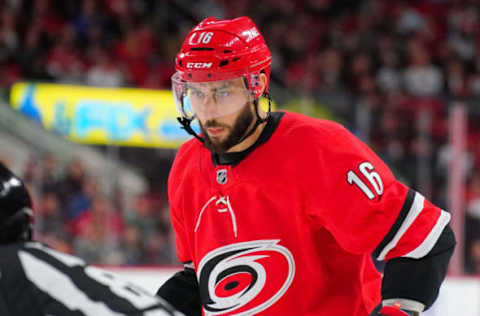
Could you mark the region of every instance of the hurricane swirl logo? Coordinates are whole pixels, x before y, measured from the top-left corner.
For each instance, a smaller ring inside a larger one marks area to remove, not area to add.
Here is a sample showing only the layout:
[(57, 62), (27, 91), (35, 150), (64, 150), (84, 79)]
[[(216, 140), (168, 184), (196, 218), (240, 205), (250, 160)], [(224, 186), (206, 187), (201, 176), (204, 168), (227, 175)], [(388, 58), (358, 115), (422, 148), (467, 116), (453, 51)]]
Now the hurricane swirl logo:
[(291, 284), (295, 274), (295, 263), (291, 252), (286, 248), (278, 244), (279, 240), (258, 240), (233, 244), (216, 249), (207, 254), (201, 261), (198, 268), (198, 277), (202, 301), (206, 315), (250, 315), (258, 313), (270, 307), (283, 296)]

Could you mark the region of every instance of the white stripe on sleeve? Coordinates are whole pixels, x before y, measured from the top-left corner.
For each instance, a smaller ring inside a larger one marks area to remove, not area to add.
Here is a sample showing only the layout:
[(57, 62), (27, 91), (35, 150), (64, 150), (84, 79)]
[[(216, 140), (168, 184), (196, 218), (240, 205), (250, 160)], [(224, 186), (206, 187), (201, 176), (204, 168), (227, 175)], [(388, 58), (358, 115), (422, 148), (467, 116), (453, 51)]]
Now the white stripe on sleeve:
[(449, 223), (451, 216), (447, 211), (442, 210), (440, 216), (432, 230), (423, 242), (415, 249), (401, 257), (407, 257), (417, 259), (421, 258), (428, 254), (434, 246), (446, 225)]
[(424, 207), (424, 202), (425, 198), (419, 193), (415, 192), (414, 200), (410, 209), (406, 217), (394, 237), (382, 250), (379, 255), (377, 259), (380, 260), (384, 260), (389, 251), (393, 249), (397, 244), (401, 238), (408, 229), (412, 224), (423, 209)]

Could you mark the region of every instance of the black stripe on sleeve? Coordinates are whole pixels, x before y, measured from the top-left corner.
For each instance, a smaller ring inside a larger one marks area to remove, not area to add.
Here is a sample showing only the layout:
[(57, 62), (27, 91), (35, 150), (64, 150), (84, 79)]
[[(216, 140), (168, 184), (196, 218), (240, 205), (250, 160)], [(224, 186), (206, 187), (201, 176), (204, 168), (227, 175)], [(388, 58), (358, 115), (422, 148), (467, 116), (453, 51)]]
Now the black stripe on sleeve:
[(416, 192), (410, 188), (405, 199), (404, 203), (400, 212), (395, 222), (388, 233), (373, 253), (376, 259), (380, 254), (385, 247), (394, 237), (400, 228), (402, 224), (407, 216), (412, 206)]

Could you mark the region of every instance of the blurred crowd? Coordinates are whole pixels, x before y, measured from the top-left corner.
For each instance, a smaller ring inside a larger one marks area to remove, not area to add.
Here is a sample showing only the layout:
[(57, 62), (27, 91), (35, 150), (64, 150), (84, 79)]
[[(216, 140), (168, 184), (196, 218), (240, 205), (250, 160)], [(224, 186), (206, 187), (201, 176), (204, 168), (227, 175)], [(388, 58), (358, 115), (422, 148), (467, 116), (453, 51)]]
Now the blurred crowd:
[(26, 1), (20, 0), (5, 0), (1, 2), (0, 46), (1, 84), (8, 85), (24, 78), (31, 80), (110, 86), (130, 85), (140, 87), (159, 88), (168, 85), (172, 73), (171, 64), (171, 53), (167, 52), (170, 27), (162, 22), (162, 14), (154, 15), (163, 7), (154, 1), (104, 0), (65, 1), (45, 0)]
[[(196, 1), (110, 0), (57, 1), (52, 0), (2, 0), (0, 4), (0, 87), (6, 87), (19, 80), (35, 80), (110, 86), (131, 86), (147, 88), (169, 88), (174, 57), (187, 31), (207, 14), (228, 18), (249, 15), (259, 27), (273, 53), (272, 76), (272, 95), (278, 106), (338, 120), (372, 146), (401, 180), (421, 191), (441, 207), (448, 209), (447, 182), (452, 153), (448, 137), (449, 120), (452, 107), (459, 102), (464, 103), (468, 120), (467, 154), (462, 162), (467, 180), (466, 204), (466, 273), (480, 274), (480, 125), (474, 124), (480, 115), (480, 53), (480, 3), (475, 0), (366, 0), (362, 1), (348, 0), (200, 0)], [(154, 193), (140, 196), (132, 209), (124, 210), (119, 202), (97, 194), (94, 177), (88, 176), (78, 161), (58, 170), (49, 157), (27, 168), (32, 174), (39, 166), (43, 173), (36, 183), (42, 236), (90, 260), (99, 262), (144, 263), (173, 262), (167, 204), (156, 200)], [(99, 252), (99, 243), (113, 251)]]
[(130, 265), (147, 264), (172, 264), (176, 262), (170, 227), (168, 206), (163, 195), (147, 192), (135, 197), (130, 203), (125, 203), (124, 195), (118, 187), (109, 195), (105, 194), (97, 179), (87, 171), (80, 160), (72, 160), (68, 165), (62, 165), (52, 156), (46, 156), (40, 159), (32, 159), (27, 163), (22, 176), (32, 195), (35, 213), (35, 238), (67, 253), (74, 253), (90, 262), (106, 264)]

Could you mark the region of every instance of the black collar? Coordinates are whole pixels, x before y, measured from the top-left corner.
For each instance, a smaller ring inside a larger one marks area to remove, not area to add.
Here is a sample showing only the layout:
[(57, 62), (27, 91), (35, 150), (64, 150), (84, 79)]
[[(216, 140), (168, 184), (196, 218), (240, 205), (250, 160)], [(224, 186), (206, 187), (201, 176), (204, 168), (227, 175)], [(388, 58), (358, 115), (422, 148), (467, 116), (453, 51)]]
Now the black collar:
[(265, 127), (259, 137), (253, 145), (243, 151), (239, 152), (231, 152), (220, 154), (212, 153), (211, 157), (213, 162), (215, 166), (220, 165), (229, 165), (233, 167), (237, 165), (246, 157), (256, 148), (268, 141), (278, 126), (282, 117), (286, 113), (282, 112), (272, 112), (267, 122)]

